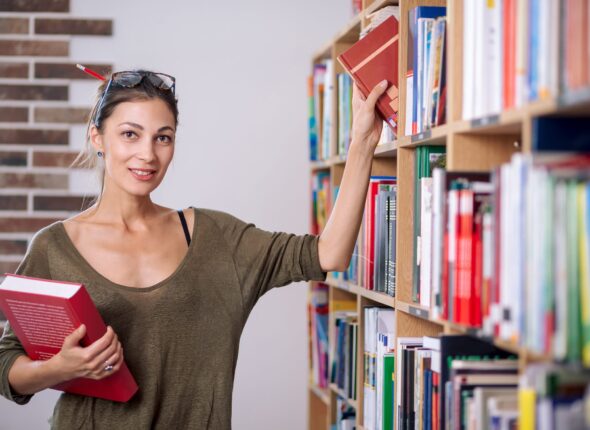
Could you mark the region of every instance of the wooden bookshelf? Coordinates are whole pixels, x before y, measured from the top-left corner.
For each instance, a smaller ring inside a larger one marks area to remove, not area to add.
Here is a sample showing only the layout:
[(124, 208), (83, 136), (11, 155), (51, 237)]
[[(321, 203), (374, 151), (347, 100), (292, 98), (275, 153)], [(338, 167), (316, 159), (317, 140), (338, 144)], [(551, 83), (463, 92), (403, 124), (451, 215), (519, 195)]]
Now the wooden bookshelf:
[[(348, 403), (356, 409), (356, 429), (363, 429), (363, 307), (373, 305), (385, 306), (396, 309), (396, 336), (437, 336), (441, 334), (471, 334), (517, 355), (521, 372), (529, 363), (554, 361), (553, 356), (536, 354), (526, 348), (500, 339), (481, 336), (478, 329), (432, 318), (428, 309), (412, 302), (413, 266), (413, 225), (416, 219), (414, 211), (414, 161), (416, 148), (425, 145), (447, 145), (447, 171), (489, 171), (507, 162), (515, 152), (531, 153), (532, 119), (546, 116), (575, 115), (590, 116), (590, 89), (570, 94), (560, 94), (547, 99), (525, 104), (516, 108), (472, 120), (462, 120), (462, 78), (463, 0), (399, 0), (364, 0), (362, 12), (348, 23), (334, 38), (319, 49), (312, 60), (315, 64), (322, 59), (331, 58), (334, 62), (335, 72), (342, 72), (336, 57), (355, 41), (359, 33), (368, 23), (367, 15), (385, 6), (399, 4), (401, 13), (399, 61), (400, 67), (399, 85), (400, 91), (400, 127), (398, 139), (378, 146), (375, 152), (372, 174), (397, 176), (397, 195), (396, 298), (368, 290), (349, 281), (343, 281), (329, 273), (326, 283), (330, 289), (340, 291), (355, 297), (358, 305), (357, 399)], [(405, 69), (408, 61), (406, 44), (408, 28), (406, 19), (410, 8), (426, 5), (447, 5), (447, 123), (412, 136), (404, 136), (406, 85)], [(309, 429), (329, 429), (335, 418), (335, 394), (347, 397), (332, 385), (325, 391), (309, 385), (310, 406)], [(311, 162), (311, 171), (330, 170), (332, 185), (339, 185), (347, 158), (336, 154), (337, 110), (331, 114), (333, 129), (331, 147), (332, 155), (328, 160)]]

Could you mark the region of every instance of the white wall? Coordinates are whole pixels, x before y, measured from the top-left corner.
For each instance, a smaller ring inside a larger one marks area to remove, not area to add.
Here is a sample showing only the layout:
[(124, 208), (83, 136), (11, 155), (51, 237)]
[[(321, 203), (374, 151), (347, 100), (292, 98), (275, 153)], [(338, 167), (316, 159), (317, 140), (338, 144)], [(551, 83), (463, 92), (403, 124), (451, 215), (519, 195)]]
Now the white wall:
[[(309, 213), (306, 80), (312, 55), (350, 20), (351, 0), (200, 1), (112, 0), (91, 1), (72, 0), (72, 16), (114, 18), (114, 37), (105, 39), (77, 37), (72, 42), (71, 59), (81, 62), (111, 62), (119, 70), (141, 67), (168, 73), (177, 77), (180, 119), (175, 158), (166, 179), (152, 197), (159, 204), (177, 208), (190, 205), (227, 211), (264, 229), (303, 233), (308, 231)], [(306, 285), (299, 284), (272, 291), (261, 300), (251, 315), (242, 337), (234, 390), (233, 429), (306, 429), (307, 398)], [(27, 407), (19, 407), (0, 398), (0, 429), (45, 428), (57, 395), (49, 390), (35, 396)], [(97, 81), (74, 83), (71, 90), (73, 105), (90, 105)], [(88, 190), (89, 178), (81, 173), (71, 186), (75, 190)], [(72, 135), (74, 145), (82, 145), (83, 126)]]

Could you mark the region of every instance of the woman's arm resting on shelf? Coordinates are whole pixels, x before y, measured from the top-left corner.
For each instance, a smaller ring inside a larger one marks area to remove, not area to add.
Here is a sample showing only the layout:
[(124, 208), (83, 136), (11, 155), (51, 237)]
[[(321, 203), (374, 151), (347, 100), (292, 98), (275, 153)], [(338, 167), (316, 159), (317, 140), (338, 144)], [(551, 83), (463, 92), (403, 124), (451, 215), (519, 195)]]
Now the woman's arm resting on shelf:
[(365, 101), (355, 84), (353, 90), (353, 121), (352, 138), (338, 196), (325, 227), (319, 238), (318, 250), (321, 268), (325, 271), (343, 271), (348, 268), (362, 219), (374, 152), (379, 140), (384, 122), (375, 111), (375, 105), (378, 98), (385, 92), (387, 86), (385, 80), (373, 89)]

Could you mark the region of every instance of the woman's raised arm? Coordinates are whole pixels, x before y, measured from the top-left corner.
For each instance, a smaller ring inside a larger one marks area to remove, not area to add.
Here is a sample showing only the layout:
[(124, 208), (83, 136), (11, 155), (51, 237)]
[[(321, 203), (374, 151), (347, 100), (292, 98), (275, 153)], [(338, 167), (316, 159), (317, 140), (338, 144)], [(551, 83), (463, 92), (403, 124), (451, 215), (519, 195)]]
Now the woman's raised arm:
[(321, 267), (325, 271), (343, 271), (348, 268), (362, 219), (374, 152), (379, 140), (384, 122), (375, 111), (375, 105), (378, 98), (386, 91), (388, 81), (383, 81), (374, 88), (365, 101), (355, 84), (353, 90), (353, 118), (352, 139), (337, 199), (319, 240), (318, 250)]

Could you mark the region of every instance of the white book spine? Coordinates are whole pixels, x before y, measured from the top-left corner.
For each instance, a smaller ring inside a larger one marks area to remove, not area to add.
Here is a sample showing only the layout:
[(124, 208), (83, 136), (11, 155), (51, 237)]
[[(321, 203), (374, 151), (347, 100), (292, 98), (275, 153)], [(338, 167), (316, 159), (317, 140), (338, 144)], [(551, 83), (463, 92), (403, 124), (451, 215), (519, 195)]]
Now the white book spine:
[[(468, 120), (473, 118), (474, 110), (473, 104), (474, 100), (475, 82), (474, 56), (475, 52), (475, 45), (474, 41), (475, 37), (465, 37), (463, 40), (463, 85), (462, 108), (462, 118)], [(474, 35), (476, 30), (475, 25), (475, 1), (468, 1), (463, 3), (463, 14), (464, 34)]]
[(432, 177), (425, 177), (421, 179), (421, 212), (420, 216), (421, 224), (421, 236), (422, 240), (421, 246), (420, 285), (420, 305), (429, 308), (431, 295), (431, 264), (432, 242)]

